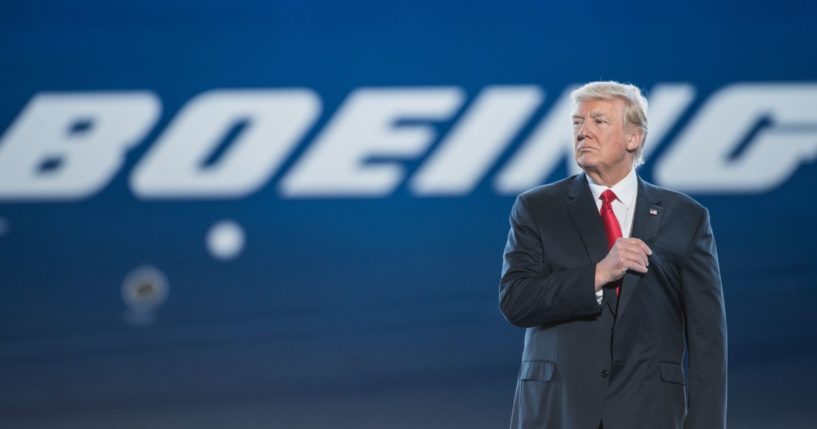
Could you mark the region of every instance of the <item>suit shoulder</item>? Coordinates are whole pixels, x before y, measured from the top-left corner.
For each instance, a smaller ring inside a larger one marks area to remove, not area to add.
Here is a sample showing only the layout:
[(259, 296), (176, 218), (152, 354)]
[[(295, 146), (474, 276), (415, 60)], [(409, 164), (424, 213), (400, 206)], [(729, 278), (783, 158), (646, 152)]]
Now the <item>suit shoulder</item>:
[(563, 197), (568, 193), (572, 185), (578, 176), (573, 176), (565, 178), (558, 181), (542, 185), (532, 188), (519, 194), (518, 199), (528, 202), (540, 202)]
[(706, 207), (696, 200), (688, 195), (684, 193), (651, 184), (645, 181), (645, 186), (649, 187), (654, 194), (657, 195), (662, 202), (664, 206), (673, 207), (689, 210), (702, 214), (707, 211)]

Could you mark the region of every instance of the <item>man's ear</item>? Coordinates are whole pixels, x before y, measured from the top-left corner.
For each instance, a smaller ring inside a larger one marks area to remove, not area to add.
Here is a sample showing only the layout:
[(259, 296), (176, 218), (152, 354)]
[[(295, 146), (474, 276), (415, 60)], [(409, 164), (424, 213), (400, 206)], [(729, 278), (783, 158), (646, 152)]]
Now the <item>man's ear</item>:
[(643, 138), (643, 132), (640, 128), (636, 128), (631, 132), (627, 133), (627, 142), (626, 147), (628, 151), (632, 152), (636, 152), (641, 145), (641, 142)]

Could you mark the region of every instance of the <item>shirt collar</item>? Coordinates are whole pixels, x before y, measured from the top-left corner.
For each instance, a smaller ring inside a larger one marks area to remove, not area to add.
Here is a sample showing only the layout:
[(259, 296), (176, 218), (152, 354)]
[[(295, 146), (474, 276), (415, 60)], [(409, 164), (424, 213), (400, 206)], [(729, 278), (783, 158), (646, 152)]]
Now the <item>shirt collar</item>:
[(611, 187), (609, 187), (595, 183), (589, 175), (586, 175), (591, 191), (595, 200), (599, 200), (601, 195), (606, 189), (610, 189), (616, 194), (618, 201), (628, 208), (632, 208), (634, 204), (638, 186), (637, 176), (635, 172), (635, 168), (632, 168), (627, 176)]

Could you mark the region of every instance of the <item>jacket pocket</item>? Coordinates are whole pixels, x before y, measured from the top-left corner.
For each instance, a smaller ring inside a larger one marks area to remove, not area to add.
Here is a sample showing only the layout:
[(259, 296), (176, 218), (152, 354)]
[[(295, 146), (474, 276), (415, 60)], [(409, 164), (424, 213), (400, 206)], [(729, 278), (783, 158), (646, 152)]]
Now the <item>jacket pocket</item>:
[(682, 367), (679, 363), (671, 362), (660, 362), (660, 371), (661, 379), (666, 382), (679, 384), (684, 386), (684, 379)]
[(547, 382), (552, 379), (555, 368), (555, 363), (547, 361), (527, 361), (522, 363), (519, 379), (522, 380), (530, 380)]

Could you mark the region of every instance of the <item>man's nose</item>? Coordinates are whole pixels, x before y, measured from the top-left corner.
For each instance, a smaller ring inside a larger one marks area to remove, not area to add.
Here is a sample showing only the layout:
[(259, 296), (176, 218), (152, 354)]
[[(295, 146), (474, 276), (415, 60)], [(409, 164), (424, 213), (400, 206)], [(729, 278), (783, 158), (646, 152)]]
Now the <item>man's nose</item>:
[(583, 140), (586, 136), (586, 126), (585, 124), (581, 124), (576, 131), (576, 136), (577, 140)]

